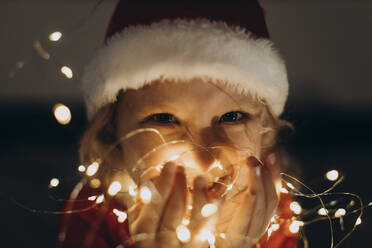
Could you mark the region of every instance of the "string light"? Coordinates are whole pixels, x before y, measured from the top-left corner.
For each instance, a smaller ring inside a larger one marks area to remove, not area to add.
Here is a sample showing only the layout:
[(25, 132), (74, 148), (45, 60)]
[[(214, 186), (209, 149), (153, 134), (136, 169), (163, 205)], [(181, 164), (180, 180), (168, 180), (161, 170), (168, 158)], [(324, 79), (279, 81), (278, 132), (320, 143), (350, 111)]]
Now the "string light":
[(78, 167), (78, 171), (81, 172), (85, 172), (86, 169), (84, 165), (79, 165)]
[(150, 190), (147, 186), (143, 186), (142, 188), (141, 186), (140, 193), (140, 197), (142, 201), (142, 202), (146, 204), (150, 202), (152, 197), (152, 194)]
[(198, 236), (198, 239), (202, 241), (208, 241), (209, 245), (213, 247), (214, 247), (215, 239), (215, 237), (211, 231), (207, 229), (202, 229), (202, 230)]
[(122, 187), (121, 183), (117, 181), (115, 181), (111, 183), (109, 187), (107, 192), (108, 192), (109, 195), (114, 196), (119, 192), (120, 192), (120, 191)]
[(289, 231), (294, 234), (299, 232), (300, 227), (304, 225), (304, 222), (296, 220), (295, 220), (290, 224), (289, 229)]
[(281, 194), (282, 193), (288, 194), (289, 193), (287, 189), (283, 187), (281, 187), (280, 190)]
[(228, 191), (232, 190), (233, 186), (233, 184), (229, 184), (226, 189)]
[(55, 119), (56, 119), (60, 124), (65, 125), (69, 123), (70, 123), (71, 119), (71, 112), (69, 108), (66, 105), (59, 103), (55, 105), (54, 104), (53, 111)]
[(358, 217), (355, 223), (355, 226), (357, 226), (361, 224), (362, 222), (361, 218), (359, 217)]
[(179, 225), (176, 229), (177, 237), (181, 242), (186, 243), (190, 241), (191, 235), (190, 231), (189, 230), (186, 226), (182, 225)]
[(70, 79), (73, 78), (73, 73), (70, 67), (66, 66), (62, 66), (60, 70), (62, 74), (64, 74), (66, 78)]
[(201, 212), (202, 216), (204, 217), (208, 217), (212, 215), (217, 212), (217, 206), (214, 204), (206, 204), (202, 207)]
[(336, 170), (331, 170), (326, 173), (326, 178), (330, 181), (336, 181), (339, 177), (339, 172)]
[(121, 211), (117, 209), (113, 209), (113, 213), (118, 217), (117, 220), (120, 223), (124, 223), (127, 218), (127, 213), (123, 211)]
[(327, 215), (328, 212), (329, 211), (324, 208), (320, 208), (317, 213), (319, 213), (317, 214), (323, 216)]
[(137, 185), (130, 184), (132, 185), (129, 185), (128, 189), (129, 195), (134, 196), (138, 195), (137, 194)]
[(99, 163), (97, 162), (93, 162), (92, 164), (88, 166), (86, 171), (86, 175), (91, 176), (95, 175), (97, 172), (99, 167)]
[(50, 181), (50, 182), (49, 186), (52, 187), (57, 187), (59, 184), (59, 179), (55, 178), (52, 178)]
[(192, 205), (188, 205), (187, 208), (188, 210), (192, 210), (193, 208), (193, 206)]
[(62, 36), (62, 33), (58, 31), (57, 31), (55, 32), (54, 32), (49, 35), (49, 40), (51, 41), (55, 41), (53, 42), (59, 41)]
[(97, 198), (97, 196), (93, 195), (95, 196), (92, 196), (88, 197), (88, 200), (91, 201), (95, 201)]
[(171, 156), (168, 161), (176, 161), (179, 157), (180, 156), (176, 154), (176, 155)]
[(297, 215), (301, 214), (302, 210), (302, 208), (300, 204), (298, 202), (294, 201), (290, 203), (290, 206), (289, 206), (292, 211)]
[(211, 170), (215, 168), (220, 168), (218, 169), (223, 170), (223, 167), (221, 163), (219, 163), (221, 162), (217, 160), (215, 161), (214, 161), (212, 165), (209, 167), (208, 171)]
[(336, 218), (338, 218), (344, 216), (346, 214), (346, 210), (342, 208), (340, 208), (336, 210), (335, 214), (334, 214)]
[(181, 223), (183, 223), (181, 224), (187, 226), (190, 222), (190, 220), (186, 218), (183, 218)]
[(296, 188), (293, 186), (294, 185), (288, 182), (285, 184), (292, 190), (293, 190)]
[(225, 233), (220, 233), (220, 237), (224, 239), (226, 239), (226, 237)]
[(89, 185), (91, 188), (96, 189), (100, 187), (101, 185), (101, 181), (99, 179), (95, 178), (91, 180), (90, 179)]
[(104, 195), (103, 194), (99, 196), (96, 198), (96, 204), (99, 204), (103, 202), (104, 200)]

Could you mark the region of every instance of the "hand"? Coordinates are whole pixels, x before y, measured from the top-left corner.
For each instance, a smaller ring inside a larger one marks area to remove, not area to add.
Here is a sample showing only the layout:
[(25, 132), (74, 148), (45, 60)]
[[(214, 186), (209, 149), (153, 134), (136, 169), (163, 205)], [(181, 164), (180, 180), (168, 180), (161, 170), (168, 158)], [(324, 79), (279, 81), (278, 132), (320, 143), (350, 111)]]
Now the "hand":
[(224, 201), (219, 210), (219, 220), (217, 226), (217, 231), (226, 235), (226, 240), (218, 239), (217, 247), (230, 247), (234, 248), (243, 247), (249, 247), (257, 243), (261, 237), (265, 232), (270, 221), (275, 212), (278, 202), (279, 188), (274, 186), (277, 185), (280, 179), (279, 169), (276, 163), (274, 154), (270, 154), (266, 157), (263, 165), (254, 157), (248, 158), (246, 165), (248, 169), (246, 173), (243, 177), (249, 178), (248, 188), (231, 199)]
[[(187, 191), (185, 174), (182, 167), (177, 167), (172, 163), (166, 164), (159, 177), (154, 180), (152, 192), (156, 194), (156, 198), (149, 203), (138, 207), (136, 213), (129, 213), (129, 217), (129, 227), (131, 235), (135, 242), (137, 237), (139, 241), (135, 243), (135, 247), (147, 248), (162, 247), (176, 248), (179, 247), (193, 247), (198, 248), (209, 247), (205, 242), (192, 243), (193, 236), (190, 242), (186, 244), (182, 244), (177, 238), (176, 229), (182, 222), (186, 209), (186, 197)], [(199, 177), (195, 179), (193, 194), (193, 208), (190, 219), (190, 224), (187, 226), (192, 235), (199, 232), (198, 231), (208, 219), (201, 216), (201, 208), (208, 202), (207, 181), (203, 178)]]

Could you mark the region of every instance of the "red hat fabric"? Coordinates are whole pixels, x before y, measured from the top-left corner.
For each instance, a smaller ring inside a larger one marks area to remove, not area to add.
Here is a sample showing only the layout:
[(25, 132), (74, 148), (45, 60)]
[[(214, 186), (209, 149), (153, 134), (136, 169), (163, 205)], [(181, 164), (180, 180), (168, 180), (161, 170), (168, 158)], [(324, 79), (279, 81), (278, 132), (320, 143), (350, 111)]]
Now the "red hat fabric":
[(197, 78), (214, 82), (224, 81), (243, 93), (247, 93), (257, 96), (265, 101), (273, 114), (277, 116), (282, 112), (288, 93), (288, 79), (284, 62), (270, 40), (268, 34), (262, 9), (256, 0), (237, 1), (231, 0), (204, 0), (174, 1), (166, 0), (148, 1), (142, 0), (134, 1), (122, 0), (118, 4), (108, 27), (104, 45), (96, 54), (86, 68), (82, 81), (89, 118), (92, 118), (99, 108), (116, 100), (117, 93), (121, 90), (141, 88), (145, 84), (161, 78), (177, 81), (186, 81)]

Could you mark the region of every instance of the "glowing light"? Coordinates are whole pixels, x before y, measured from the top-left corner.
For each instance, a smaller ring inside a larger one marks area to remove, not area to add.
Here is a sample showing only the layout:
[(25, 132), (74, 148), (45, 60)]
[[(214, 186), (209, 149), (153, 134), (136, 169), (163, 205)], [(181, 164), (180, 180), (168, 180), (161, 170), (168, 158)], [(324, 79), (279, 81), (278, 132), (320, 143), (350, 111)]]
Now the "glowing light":
[(188, 207), (188, 210), (192, 210), (193, 208), (193, 206), (192, 205), (188, 205), (187, 209)]
[(290, 224), (289, 229), (290, 232), (296, 234), (294, 233), (298, 233), (298, 232), (300, 228), (300, 227), (304, 225), (304, 222), (296, 220), (295, 220)]
[(203, 217), (208, 217), (212, 215), (217, 212), (217, 206), (214, 204), (205, 204), (202, 208), (201, 213)]
[(287, 189), (283, 187), (281, 187), (280, 190), (281, 194), (282, 193), (288, 194), (289, 193)]
[(59, 184), (59, 179), (55, 178), (52, 178), (50, 181), (50, 185), (49, 183), (50, 187), (57, 187)]
[(104, 195), (103, 194), (99, 196), (98, 196), (96, 200), (96, 203), (99, 204), (103, 202), (104, 200)]
[(336, 170), (331, 170), (326, 173), (326, 178), (330, 181), (336, 181), (339, 177), (339, 172)]
[(329, 211), (324, 208), (320, 208), (317, 213), (319, 213), (317, 214), (323, 216), (327, 215), (328, 212)]
[(372, 202), (371, 201), (368, 205), (368, 206), (372, 206)]
[(362, 222), (361, 218), (359, 217), (358, 217), (355, 223), (355, 226), (360, 225)]
[(340, 209), (337, 209), (335, 213), (335, 217), (338, 218), (344, 216), (346, 214), (346, 210), (342, 208), (338, 208)]
[(190, 241), (191, 235), (190, 231), (189, 230), (186, 226), (182, 225), (181, 225), (176, 228), (177, 237), (181, 242), (185, 243), (189, 241)]
[(86, 171), (86, 175), (91, 176), (95, 175), (98, 170), (99, 166), (98, 162), (94, 162), (90, 165), (89, 165)]
[(159, 164), (161, 165), (158, 165), (155, 167), (158, 172), (159, 170), (159, 172), (163, 169), (163, 165)]
[(294, 184), (292, 184), (288, 182), (288, 183), (285, 184), (292, 190), (293, 190), (296, 188), (292, 185)]
[(198, 236), (198, 238), (202, 241), (208, 241), (209, 245), (214, 246), (215, 241), (215, 237), (210, 230), (206, 229), (203, 229)]
[(127, 218), (127, 213), (123, 211), (121, 211), (117, 209), (113, 209), (113, 213), (119, 218), (117, 219), (119, 223), (121, 223), (125, 222), (125, 221)]
[(63, 73), (66, 77), (66, 78), (71, 79), (73, 77), (73, 73), (71, 69), (72, 68), (70, 68), (67, 66), (62, 66), (60, 70), (62, 74)]
[(52, 41), (56, 41), (60, 40), (61, 36), (62, 38), (62, 33), (58, 31), (54, 32), (49, 35), (49, 40)]
[(220, 233), (220, 237), (224, 239), (226, 239), (226, 237), (225, 233)]
[(289, 206), (292, 211), (297, 215), (301, 214), (302, 210), (302, 208), (300, 204), (298, 202), (294, 201), (290, 203), (290, 206)]
[(114, 196), (118, 193), (119, 193), (122, 187), (121, 183), (117, 181), (115, 181), (111, 183), (108, 189), (108, 194), (112, 196)]
[(208, 170), (210, 170), (214, 168), (220, 168), (218, 169), (223, 170), (223, 167), (221, 163), (219, 163), (221, 162), (216, 160), (210, 167)]
[(132, 184), (133, 185), (129, 185), (128, 189), (129, 193), (129, 195), (134, 196), (138, 195), (137, 194), (137, 186)]
[(232, 190), (233, 186), (233, 184), (229, 184), (226, 189), (228, 191)]
[(272, 224), (271, 227), (272, 231), (276, 231), (279, 230), (280, 226), (279, 224), (275, 223), (276, 224)]
[(71, 113), (70, 109), (66, 106), (62, 104), (58, 103), (59, 104), (54, 105), (53, 110), (54, 116), (58, 122), (59, 123), (63, 125), (64, 125), (68, 124), (71, 120)]
[(84, 165), (79, 165), (78, 170), (80, 172), (85, 172), (86, 169)]
[(179, 155), (173, 155), (173, 157), (172, 155), (168, 161), (176, 161), (179, 157)]
[(190, 223), (190, 220), (186, 218), (183, 218), (182, 220), (182, 224), (186, 226)]
[(99, 179), (95, 178), (91, 180), (90, 180), (89, 184), (91, 188), (97, 189), (98, 188), (101, 186), (101, 181)]
[(91, 201), (95, 201), (97, 198), (97, 196), (91, 196), (87, 198), (89, 199), (87, 200)]
[(143, 187), (141, 187), (140, 192), (140, 197), (142, 201), (142, 202), (146, 204), (150, 202), (152, 197), (152, 194), (149, 188), (145, 186)]

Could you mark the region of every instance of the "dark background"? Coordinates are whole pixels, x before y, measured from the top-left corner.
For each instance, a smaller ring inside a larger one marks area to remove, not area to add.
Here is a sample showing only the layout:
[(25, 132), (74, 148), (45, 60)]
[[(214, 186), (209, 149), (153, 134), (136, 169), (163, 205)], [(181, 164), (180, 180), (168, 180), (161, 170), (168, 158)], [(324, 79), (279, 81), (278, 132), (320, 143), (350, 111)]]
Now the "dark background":
[[(54, 247), (58, 230), (58, 215), (33, 213), (17, 206), (14, 200), (34, 209), (58, 210), (61, 205), (48, 198), (48, 182), (54, 176), (61, 180), (61, 190), (57, 195), (67, 191), (79, 177), (76, 169), (79, 164), (77, 154), (79, 140), (87, 123), (80, 91), (79, 79), (85, 65), (96, 48), (101, 46), (106, 25), (116, 1), (105, 0), (93, 14), (89, 14), (97, 2), (92, 0), (0, 0), (0, 25), (2, 33), (0, 40), (1, 57), (0, 62), (0, 133), (0, 218), (2, 222), (0, 229), (0, 247)], [(319, 192), (329, 186), (323, 175), (330, 169), (337, 169), (345, 175), (345, 180), (335, 191), (345, 191), (359, 194), (367, 204), (372, 201), (371, 185), (372, 161), (371, 153), (372, 125), (372, 106), (370, 70), (372, 51), (372, 32), (370, 27), (372, 23), (372, 1), (333, 0), (313, 1), (287, 0), (283, 1), (263, 0), (262, 4), (267, 12), (267, 22), (272, 39), (280, 50), (287, 63), (290, 82), (290, 96), (283, 117), (294, 124), (296, 131), (293, 137), (287, 139), (288, 150), (291, 155), (290, 163), (294, 172), (299, 172), (301, 180)], [(369, 239), (372, 232), (372, 214), (368, 209), (362, 223), (352, 235), (341, 247), (371, 247)], [(310, 247), (329, 247), (329, 227), (326, 221), (306, 227)], [(52, 114), (52, 107), (59, 102), (66, 104), (72, 110), (72, 122), (66, 126), (58, 125)], [(45, 49), (51, 53), (51, 60), (45, 61), (32, 48), (33, 40), (39, 40)], [(70, 81), (58, 72), (58, 67), (65, 64), (71, 67), (75, 77)], [(50, 32), (60, 30), (64, 35), (60, 42), (53, 43), (46, 40)], [(25, 61), (25, 66), (12, 77), (8, 76), (14, 64), (20, 60)], [(314, 200), (303, 204), (310, 207), (319, 203)], [(355, 222), (356, 216), (349, 216), (346, 221)], [(336, 238), (340, 238), (342, 233), (336, 232)]]

